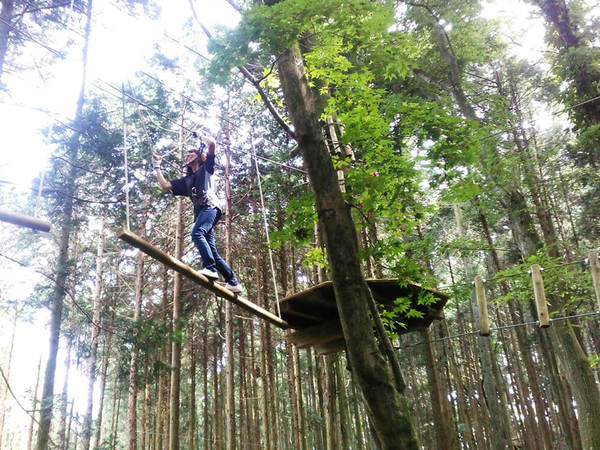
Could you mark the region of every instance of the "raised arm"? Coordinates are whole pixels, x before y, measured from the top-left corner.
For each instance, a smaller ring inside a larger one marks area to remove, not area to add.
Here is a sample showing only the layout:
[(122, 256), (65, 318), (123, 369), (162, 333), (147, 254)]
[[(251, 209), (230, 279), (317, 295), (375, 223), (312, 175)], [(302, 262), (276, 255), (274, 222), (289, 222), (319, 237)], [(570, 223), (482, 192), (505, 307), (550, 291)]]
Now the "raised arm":
[(159, 184), (163, 190), (171, 190), (172, 186), (170, 182), (165, 178), (161, 170), (160, 165), (162, 159), (160, 156), (153, 154), (152, 161), (153, 166)]
[(209, 137), (207, 136), (202, 136), (202, 141), (206, 144), (207, 148), (207, 155), (211, 155), (211, 156), (215, 154), (216, 145), (214, 141)]

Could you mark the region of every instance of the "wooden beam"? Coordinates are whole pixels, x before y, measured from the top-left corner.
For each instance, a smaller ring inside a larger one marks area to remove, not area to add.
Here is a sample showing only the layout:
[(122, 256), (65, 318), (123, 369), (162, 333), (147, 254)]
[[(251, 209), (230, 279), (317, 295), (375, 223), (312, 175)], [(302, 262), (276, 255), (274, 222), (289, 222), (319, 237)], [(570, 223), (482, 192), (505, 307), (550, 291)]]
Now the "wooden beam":
[(293, 318), (296, 318), (308, 320), (315, 323), (320, 323), (323, 319), (323, 318), (315, 314), (306, 313), (289, 307), (291, 305), (286, 305), (285, 309), (281, 307), (282, 316), (286, 316), (289, 321)]
[(317, 325), (294, 331), (288, 335), (288, 341), (294, 344), (299, 348), (304, 348), (326, 343), (343, 338), (342, 328), (339, 319), (334, 319), (319, 324)]
[(179, 260), (160, 250), (147, 241), (128, 231), (121, 228), (116, 231), (117, 237), (135, 247), (160, 262), (198, 284), (204, 287), (219, 296), (241, 307), (247, 311), (283, 329), (287, 329), (289, 324), (275, 315), (259, 306), (233, 293), (227, 289), (204, 276)]
[(325, 355), (329, 354), (336, 353), (345, 349), (346, 345), (344, 338), (342, 338), (337, 340), (323, 344), (319, 344), (314, 347), (316, 352), (320, 355)]
[(540, 327), (546, 328), (550, 326), (549, 316), (543, 280), (541, 272), (541, 267), (538, 263), (531, 266), (531, 271), (534, 293), (536, 306)]
[(478, 308), (479, 326), (480, 329), (479, 334), (482, 336), (490, 336), (490, 328), (488, 310), (485, 288), (483, 283), (483, 279), (479, 274), (475, 278), (475, 289), (477, 301)]
[(25, 227), (40, 231), (49, 232), (51, 228), (51, 226), (48, 222), (29, 216), (17, 213), (0, 208), (0, 221), (7, 222), (18, 226)]

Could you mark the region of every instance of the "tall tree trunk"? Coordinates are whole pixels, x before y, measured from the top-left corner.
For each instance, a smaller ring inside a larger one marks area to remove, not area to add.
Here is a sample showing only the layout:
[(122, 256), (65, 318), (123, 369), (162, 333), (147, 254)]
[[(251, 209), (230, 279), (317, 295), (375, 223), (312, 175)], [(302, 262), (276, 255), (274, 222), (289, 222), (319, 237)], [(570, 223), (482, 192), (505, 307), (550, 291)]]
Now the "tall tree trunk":
[[(319, 122), (320, 111), (315, 110), (315, 100), (307, 82), (298, 48), (297, 46), (283, 52), (278, 61), (279, 74), (291, 119), (295, 127), (299, 145), (305, 160), (315, 197), (318, 214), (323, 226), (328, 258), (331, 270), (336, 301), (346, 343), (351, 368), (356, 371), (357, 379), (366, 401), (375, 429), (384, 448), (418, 448), (410, 420), (409, 408), (403, 393), (404, 383), (398, 370), (393, 351), (384, 356), (377, 343), (373, 328), (373, 319), (369, 306), (374, 300), (361, 272), (355, 226), (349, 209), (342, 196), (330, 156), (325, 146)], [(388, 336), (378, 337), (384, 341)]]
[[(59, 241), (59, 252), (56, 267), (55, 286), (51, 298), (50, 344), (44, 380), (40, 417), (40, 423), (36, 450), (44, 450), (48, 448), (50, 428), (52, 417), (56, 360), (58, 351), (63, 301), (66, 293), (65, 286), (70, 270), (68, 259), (69, 241), (73, 225), (72, 219), (74, 204), (73, 197), (78, 170), (75, 165), (70, 165), (68, 178), (70, 182), (65, 187), (65, 192), (61, 221), (61, 231)], [(87, 59), (91, 22), (93, 0), (88, 0), (82, 60), (82, 80), (80, 92), (76, 107), (75, 117), (77, 121), (82, 115), (86, 82)], [(75, 161), (78, 143), (78, 135), (74, 135), (69, 144), (68, 156), (71, 161)]]
[(190, 360), (190, 381), (189, 404), (189, 416), (188, 435), (189, 449), (196, 449), (196, 429), (197, 425), (196, 412), (196, 345), (194, 319), (192, 319), (189, 326), (189, 331), (190, 335), (189, 338)]
[(439, 377), (439, 372), (437, 368), (437, 362), (435, 358), (433, 346), (431, 340), (431, 333), (429, 329), (420, 331), (420, 335), (424, 344), (425, 367), (429, 383), (430, 404), (432, 408), (435, 431), (436, 444), (438, 450), (453, 450), (459, 448), (455, 432), (452, 428), (450, 423), (451, 417), (445, 416), (443, 409), (443, 399), (444, 395)]
[[(485, 400), (492, 418), (497, 425), (492, 428), (493, 437), (492, 442), (493, 447), (499, 449), (510, 448), (512, 444), (511, 439), (511, 431), (506, 404), (502, 401), (503, 387), (497, 383), (497, 378), (494, 373), (497, 363), (491, 347), (489, 337), (481, 336), (477, 336), (477, 348), (482, 370)], [(460, 211), (458, 205), (454, 205), (455, 216), (459, 235), (465, 237), (466, 235)], [(465, 260), (465, 272), (468, 279), (472, 279), (474, 274), (469, 262)], [(474, 323), (479, 324), (477, 309), (475, 305), (471, 306), (477, 318)], [(477, 301), (473, 299), (472, 304)]]
[(344, 369), (342, 366), (342, 359), (339, 354), (336, 354), (335, 368), (336, 376), (337, 393), (339, 412), (340, 434), (342, 448), (350, 448), (350, 438), (352, 435), (348, 412), (348, 399), (344, 374)]
[(12, 361), (15, 338), (17, 326), (18, 312), (18, 304), (15, 303), (14, 315), (13, 319), (10, 343), (8, 349), (8, 356), (5, 373), (6, 380), (2, 380), (3, 389), (1, 390), (2, 394), (0, 401), (0, 450), (2, 446), (7, 407), (6, 409), (6, 403), (9, 387), (8, 389), (8, 384), (10, 381), (12, 365)]
[[(171, 358), (171, 384), (170, 391), (169, 450), (179, 450), (180, 446), (180, 411), (181, 367), (181, 352), (182, 342), (180, 336), (183, 336), (183, 323), (180, 318), (182, 305), (181, 292), (182, 276), (177, 271), (173, 275), (173, 307), (172, 318), (173, 336)], [(178, 197), (176, 204), (176, 217), (175, 258), (181, 260), (183, 255), (184, 245), (183, 205), (181, 197)], [(182, 101), (183, 106), (180, 116), (179, 143), (179, 149), (180, 157), (183, 161), (184, 151), (184, 129), (183, 125), (184, 121), (186, 101)]]
[(92, 327), (89, 362), (88, 388), (87, 405), (83, 423), (82, 436), (82, 446), (83, 450), (88, 450), (90, 446), (90, 442), (92, 427), (93, 402), (94, 386), (96, 378), (97, 358), (98, 342), (100, 334), (101, 306), (104, 248), (105, 217), (102, 211), (100, 218), (100, 229), (98, 239), (96, 261), (96, 278), (93, 299)]
[[(235, 450), (236, 446), (235, 433), (235, 403), (234, 380), (233, 333), (234, 324), (233, 319), (232, 302), (226, 302), (226, 308), (225, 313), (227, 364), (226, 369), (226, 449)], [(230, 174), (230, 163), (231, 155), (229, 122), (225, 122), (224, 126), (225, 136), (224, 146), (225, 156), (225, 187), (227, 207), (228, 214), (226, 214), (225, 221), (225, 260), (231, 268), (231, 197)], [(227, 111), (229, 111), (229, 93), (227, 99)]]
[[(210, 416), (209, 412), (210, 400), (208, 392), (208, 376), (209, 372), (208, 353), (208, 339), (206, 333), (203, 337), (203, 374), (204, 372), (203, 381), (203, 396), (204, 400), (203, 417), (203, 449), (208, 450), (210, 447), (210, 427), (209, 429)], [(208, 321), (206, 315), (203, 321), (204, 329), (207, 329)]]
[[(137, 450), (137, 399), (138, 385), (137, 380), (140, 348), (136, 338), (134, 342), (130, 361), (127, 408), (127, 446), (128, 450)], [(135, 324), (139, 323), (141, 316), (143, 289), (144, 255), (142, 252), (137, 252), (136, 261), (135, 294), (134, 315), (133, 319)], [(138, 234), (143, 237), (145, 234), (145, 217), (140, 222), (138, 229)]]
[(104, 347), (104, 359), (101, 373), (100, 390), (100, 395), (98, 405), (98, 415), (96, 419), (96, 430), (94, 440), (93, 449), (97, 449), (101, 445), (103, 416), (107, 376), (110, 359), (112, 340), (112, 334), (110, 333), (106, 335)]
[[(278, 396), (276, 378), (276, 363), (275, 356), (273, 349), (272, 326), (267, 323), (265, 327), (265, 343), (267, 380), (268, 384), (268, 414), (270, 433), (272, 437), (272, 449), (277, 450), (279, 447), (279, 436), (280, 418), (278, 412), (278, 408), (279, 404), (277, 400)], [(268, 278), (266, 265), (263, 265), (263, 280), (267, 280)], [(268, 296), (264, 295), (264, 309), (270, 309), (267, 300)]]
[(35, 419), (33, 412), (36, 410), (38, 401), (37, 400), (39, 391), (39, 387), (41, 371), (41, 363), (42, 361), (40, 357), (37, 371), (35, 388), (34, 389), (32, 401), (32, 412), (31, 417), (28, 434), (27, 450), (31, 450), (33, 443), (33, 435)]

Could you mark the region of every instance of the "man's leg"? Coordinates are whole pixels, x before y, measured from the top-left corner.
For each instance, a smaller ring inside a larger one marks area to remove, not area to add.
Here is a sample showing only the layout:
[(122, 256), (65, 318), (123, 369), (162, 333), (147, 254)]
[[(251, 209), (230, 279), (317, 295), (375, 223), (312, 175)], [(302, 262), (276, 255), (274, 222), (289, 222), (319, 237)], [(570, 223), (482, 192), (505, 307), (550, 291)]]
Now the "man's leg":
[[(213, 271), (217, 271), (217, 265), (207, 238), (212, 231), (217, 211), (213, 208), (206, 206), (199, 213), (195, 221), (191, 234), (192, 240), (199, 252), (203, 263), (203, 268)], [(214, 235), (212, 239), (214, 243)]]
[(233, 272), (224, 259), (220, 255), (216, 247), (216, 243), (213, 228), (207, 233), (206, 238), (207, 242), (211, 250), (218, 272), (224, 277), (225, 281), (231, 285), (236, 285), (239, 283), (235, 277)]

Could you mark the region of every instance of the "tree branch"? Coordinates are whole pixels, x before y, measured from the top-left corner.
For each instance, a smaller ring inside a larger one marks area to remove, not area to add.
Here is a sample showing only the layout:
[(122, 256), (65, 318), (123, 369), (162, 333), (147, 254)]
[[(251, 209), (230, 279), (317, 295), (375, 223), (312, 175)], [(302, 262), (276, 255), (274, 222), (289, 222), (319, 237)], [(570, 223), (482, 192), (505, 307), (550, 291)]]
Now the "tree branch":
[(240, 6), (236, 4), (233, 0), (226, 0), (229, 5), (234, 9), (239, 12), (242, 13), (242, 10)]
[[(272, 102), (268, 97), (264, 90), (260, 85), (260, 83), (250, 72), (245, 66), (237, 66), (237, 67), (246, 79), (248, 81), (253, 85), (259, 94), (265, 105), (275, 120), (292, 139), (296, 140), (296, 136), (294, 132), (284, 120), (276, 109)], [(196, 21), (210, 40), (214, 39), (210, 32), (198, 18), (193, 4), (193, 0), (189, 0), (189, 2), (193, 16)]]

